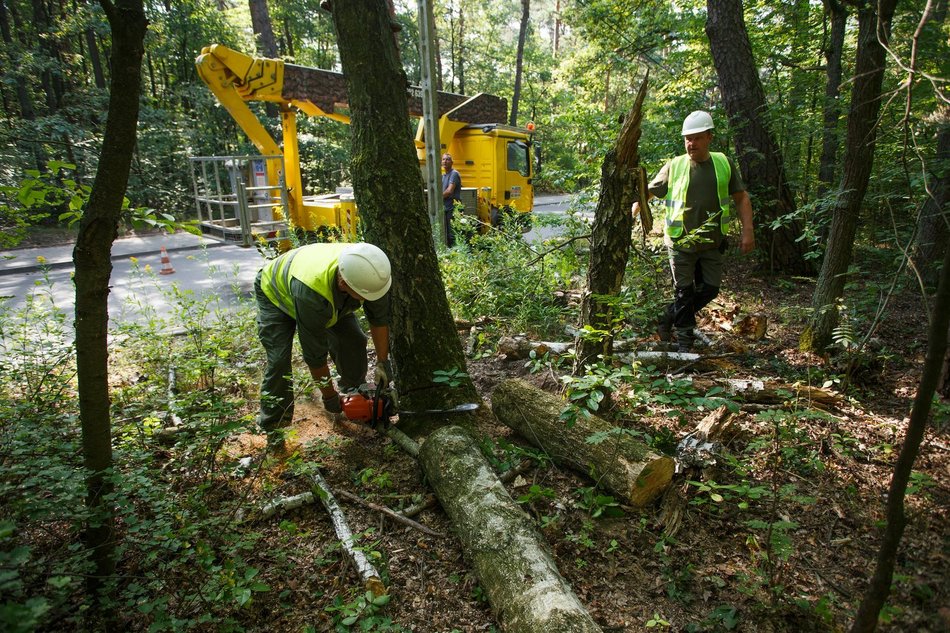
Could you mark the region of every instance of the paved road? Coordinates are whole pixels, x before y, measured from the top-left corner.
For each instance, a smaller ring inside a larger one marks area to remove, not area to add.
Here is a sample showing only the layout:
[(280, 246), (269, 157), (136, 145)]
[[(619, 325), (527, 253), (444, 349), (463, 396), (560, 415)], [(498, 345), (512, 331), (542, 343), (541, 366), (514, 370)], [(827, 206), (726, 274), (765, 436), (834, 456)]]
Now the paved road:
[[(574, 196), (567, 194), (540, 196), (535, 198), (534, 214), (539, 221), (547, 217), (564, 217), (571, 208)], [(547, 240), (564, 232), (559, 226), (536, 226), (526, 233), (523, 238), (530, 243), (536, 240)], [(593, 207), (585, 208), (579, 214), (591, 221), (593, 217)]]
[[(109, 306), (111, 322), (143, 322), (151, 312), (162, 318), (171, 318), (175, 305), (173, 287), (197, 298), (211, 296), (224, 308), (233, 304), (239, 296), (250, 296), (256, 274), (264, 260), (256, 249), (244, 248), (184, 233), (118, 239), (112, 247), (113, 270)], [(16, 249), (0, 253), (0, 299), (7, 308), (14, 310), (23, 309), (30, 294), (47, 302), (49, 297), (72, 320), (74, 301), (72, 245), (53, 247)], [(537, 196), (535, 210), (538, 216), (563, 215), (569, 208), (571, 195)], [(526, 240), (544, 239), (559, 233), (558, 227), (537, 227), (525, 235)], [(161, 247), (166, 248), (174, 274), (161, 275)]]
[[(264, 260), (256, 249), (247, 249), (183, 233), (172, 235), (158, 235), (117, 240), (114, 244), (112, 282), (109, 303), (110, 317), (113, 322), (129, 321), (142, 322), (151, 311), (160, 317), (170, 317), (175, 304), (173, 286), (183, 293), (193, 293), (193, 297), (214, 296), (223, 308), (231, 305), (238, 295), (246, 295), (252, 291), (254, 278)], [(50, 299), (72, 319), (74, 302), (72, 245), (58, 247), (19, 249), (0, 253), (0, 294), (6, 306), (14, 311), (25, 307), (30, 294), (46, 302)], [(161, 249), (164, 245), (174, 274), (162, 275)]]

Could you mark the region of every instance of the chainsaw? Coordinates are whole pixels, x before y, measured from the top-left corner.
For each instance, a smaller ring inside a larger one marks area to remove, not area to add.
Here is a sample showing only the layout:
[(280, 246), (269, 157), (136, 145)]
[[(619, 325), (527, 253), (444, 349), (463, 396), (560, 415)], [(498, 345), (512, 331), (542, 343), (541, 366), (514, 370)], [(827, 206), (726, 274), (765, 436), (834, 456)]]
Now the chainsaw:
[(421, 411), (415, 411), (397, 410), (398, 400), (394, 389), (376, 386), (371, 383), (362, 384), (355, 392), (341, 395), (342, 414), (350, 421), (368, 424), (375, 430), (380, 425), (384, 431), (388, 429), (394, 418), (404, 415), (433, 414), (452, 414), (473, 411), (480, 406), (476, 403), (467, 403), (444, 409), (432, 409)]

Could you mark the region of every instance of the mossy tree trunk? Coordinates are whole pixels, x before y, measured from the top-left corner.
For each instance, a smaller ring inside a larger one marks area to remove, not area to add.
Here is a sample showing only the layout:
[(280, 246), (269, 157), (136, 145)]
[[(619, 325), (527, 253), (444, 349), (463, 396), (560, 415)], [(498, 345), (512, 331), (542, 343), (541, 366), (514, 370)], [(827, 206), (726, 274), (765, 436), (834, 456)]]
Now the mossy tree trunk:
[[(615, 495), (619, 501), (636, 506), (643, 506), (655, 500), (670, 483), (674, 469), (673, 459), (653, 452), (642, 442), (614, 427), (602, 418), (594, 415), (586, 419), (579, 416), (572, 426), (560, 419), (560, 414), (565, 406), (564, 401), (519, 379), (512, 379), (501, 383), (492, 394), (492, 409), (498, 419), (512, 428), (530, 442), (547, 453), (554, 461), (586, 475), (592, 475), (598, 484)], [(600, 440), (592, 444), (588, 440), (597, 434)]]
[[(364, 223), (366, 240), (385, 250), (393, 265), (392, 308), (392, 348), (396, 366), (396, 382), (404, 408), (415, 410), (439, 408), (471, 401), (477, 396), (473, 384), (466, 376), (438, 384), (433, 381), (436, 371), (466, 371), (464, 352), (453, 321), (438, 264), (423, 192), (423, 182), (408, 124), (407, 81), (392, 32), (389, 13), (384, 0), (339, 0), (332, 3), (332, 13), (351, 112), (352, 170), (355, 197)], [(425, 422), (421, 415), (410, 420), (413, 427)], [(412, 430), (408, 419), (403, 430)]]
[(467, 431), (457, 426), (446, 426), (437, 430), (426, 440), (420, 451), (420, 462), (430, 485), (452, 521), (466, 556), (473, 566), (502, 629), (510, 633), (584, 633), (601, 631), (558, 571), (552, 557), (528, 516), (511, 498)]
[(625, 117), (615, 145), (607, 152), (602, 165), (601, 187), (592, 230), (590, 262), (587, 283), (587, 292), (584, 296), (581, 309), (581, 327), (588, 326), (590, 334), (581, 337), (574, 369), (575, 373), (582, 373), (585, 365), (596, 362), (598, 355), (608, 356), (611, 352), (614, 328), (622, 317), (614, 300), (620, 291), (629, 253), (633, 223), (631, 208), (638, 195), (639, 167), (638, 142), (641, 135), (642, 105), (646, 92), (647, 80), (643, 79), (636, 101)]
[(103, 142), (94, 183), (82, 217), (73, 256), (75, 267), (75, 321), (78, 383), (84, 466), (87, 473), (87, 505), (92, 515), (83, 535), (96, 569), (87, 579), (88, 589), (94, 596), (114, 572), (114, 511), (107, 501), (112, 489), (108, 474), (113, 464), (111, 440), (110, 400), (108, 380), (108, 299), (111, 274), (111, 247), (117, 236), (118, 222), (127, 185), (135, 143), (141, 87), (141, 65), (147, 21), (141, 0), (120, 0), (114, 4), (108, 0), (101, 0), (111, 28), (112, 46), (112, 67), (109, 106)]

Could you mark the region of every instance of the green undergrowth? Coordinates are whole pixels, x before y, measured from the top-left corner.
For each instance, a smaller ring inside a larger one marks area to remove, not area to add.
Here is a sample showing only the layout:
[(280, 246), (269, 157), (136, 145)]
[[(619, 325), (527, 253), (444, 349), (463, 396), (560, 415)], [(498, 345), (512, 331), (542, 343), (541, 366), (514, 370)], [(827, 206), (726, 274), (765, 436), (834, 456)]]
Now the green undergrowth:
[[(257, 432), (255, 417), (259, 370), (263, 353), (256, 340), (254, 306), (245, 298), (226, 308), (217, 297), (200, 298), (173, 285), (164, 290), (164, 306), (139, 304), (139, 321), (114, 324), (110, 337), (110, 383), (113, 459), (111, 504), (116, 510), (117, 576), (102, 604), (118, 613), (118, 622), (98, 622), (83, 586), (92, 566), (80, 539), (85, 526), (100, 520), (86, 512), (73, 331), (66, 314), (53, 304), (48, 278), (39, 284), (21, 308), (5, 305), (0, 313), (0, 455), (3, 465), (0, 482), (0, 630), (9, 631), (109, 629), (163, 631), (205, 630), (238, 631), (262, 616), (262, 601), (270, 610), (288, 602), (288, 594), (274, 586), (272, 578), (292, 575), (291, 553), (303, 535), (288, 535), (286, 547), (268, 550), (262, 558), (263, 533), (239, 519), (249, 497), (273, 486), (259, 476), (264, 463), (240, 464), (221, 449), (228, 440), (244, 432)], [(155, 283), (154, 271), (140, 270), (142, 284)], [(251, 477), (234, 477), (242, 467)]]

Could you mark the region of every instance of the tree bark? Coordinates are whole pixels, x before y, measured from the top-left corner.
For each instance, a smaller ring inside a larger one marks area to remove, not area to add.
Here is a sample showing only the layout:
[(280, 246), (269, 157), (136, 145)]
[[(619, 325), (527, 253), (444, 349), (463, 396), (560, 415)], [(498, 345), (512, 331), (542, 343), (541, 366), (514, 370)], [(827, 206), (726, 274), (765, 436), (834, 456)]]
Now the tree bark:
[(620, 434), (595, 444), (587, 443), (593, 434), (608, 433), (615, 427), (594, 414), (586, 420), (579, 416), (574, 426), (569, 426), (558, 418), (565, 404), (561, 399), (540, 390), (519, 379), (513, 379), (501, 383), (492, 394), (492, 409), (498, 419), (520, 433), (527, 440), (550, 455), (553, 460), (586, 475), (593, 473), (597, 483), (618, 497), (622, 502), (641, 507), (655, 500), (670, 483), (674, 469), (673, 459), (652, 452), (646, 445), (628, 435)]
[(883, 0), (876, 2), (865, 0), (858, 10), (859, 25), (855, 72), (852, 90), (844, 159), (844, 171), (839, 200), (834, 209), (827, 246), (812, 302), (812, 314), (800, 340), (801, 349), (822, 352), (830, 345), (833, 331), (838, 323), (837, 301), (843, 294), (847, 273), (852, 257), (860, 210), (867, 188), (872, 168), (886, 57), (886, 52), (881, 43), (888, 41), (896, 0)]
[(880, 611), (889, 595), (897, 553), (906, 523), (904, 500), (911, 473), (926, 429), (934, 394), (940, 377), (944, 357), (947, 351), (948, 329), (950, 325), (950, 249), (944, 255), (935, 305), (930, 323), (927, 353), (920, 383), (914, 400), (906, 435), (896, 462), (886, 501), (886, 524), (880, 549), (877, 556), (874, 574), (859, 607), (851, 631), (853, 633), (872, 633), (876, 628)]
[(744, 21), (741, 0), (707, 0), (707, 15), (706, 30), (724, 104), (733, 132), (739, 166), (757, 212), (756, 231), (766, 248), (771, 270), (789, 274), (809, 274), (814, 271), (804, 256), (804, 245), (799, 240), (803, 232), (801, 222), (787, 217), (777, 229), (770, 228), (773, 221), (797, 211), (794, 199), (786, 178), (782, 153), (766, 125), (767, 105)]
[(75, 318), (78, 388), (84, 464), (87, 474), (87, 503), (92, 519), (85, 529), (85, 541), (95, 565), (95, 571), (88, 578), (87, 585), (93, 597), (114, 572), (113, 511), (107, 501), (112, 488), (108, 475), (112, 461), (107, 332), (109, 283), (111, 275), (111, 246), (117, 235), (117, 225), (128, 180), (136, 135), (141, 87), (141, 65), (147, 21), (141, 0), (101, 0), (111, 28), (113, 68), (107, 121), (96, 175), (87, 205), (82, 217), (73, 256), (75, 267)]
[(249, 0), (249, 6), (251, 17), (253, 31), (259, 43), (258, 51), (262, 56), (270, 58), (278, 58), (278, 52), (277, 44), (266, 0)]
[[(5, 0), (0, 0), (0, 29), (7, 53), (6, 62), (11, 71), (16, 67), (15, 52), (18, 47), (12, 36), (6, 7)], [(35, 113), (25, 78), (17, 72), (15, 78), (16, 91), (21, 117), (26, 120), (35, 120)]]
[(428, 481), (454, 525), (466, 556), (473, 566), (502, 629), (510, 633), (576, 633), (601, 631), (558, 571), (550, 553), (525, 512), (514, 502), (481, 453), (472, 437), (459, 426), (446, 426), (434, 432), (421, 447), (420, 461)]
[(839, 94), (842, 72), (842, 60), (847, 19), (847, 10), (838, 0), (824, 0), (825, 11), (830, 18), (831, 25), (828, 43), (825, 53), (826, 69), (825, 98), (823, 108), (823, 124), (822, 149), (819, 166), (818, 181), (819, 179), (818, 196), (823, 197), (834, 184), (838, 145), (838, 126), (840, 115), (840, 98)]
[(926, 288), (932, 289), (936, 286), (939, 275), (937, 264), (948, 247), (948, 238), (950, 234), (948, 227), (948, 199), (950, 199), (950, 108), (944, 107), (939, 114), (939, 129), (936, 142), (937, 149), (934, 163), (929, 170), (927, 197), (920, 214), (913, 259), (914, 265)]
[[(267, 58), (278, 58), (277, 44), (266, 0), (248, 0), (253, 32), (258, 45), (257, 50), (260, 55)], [(280, 114), (276, 103), (265, 102), (265, 113), (269, 120), (277, 120)]]
[(465, 23), (464, 8), (461, 2), (459, 4), (458, 27), (458, 46), (457, 63), (456, 67), (457, 71), (458, 89), (459, 94), (464, 95), (466, 90), (465, 71), (466, 54), (465, 45)]
[(530, 0), (521, 0), (522, 8), (522, 14), (517, 47), (515, 75), (509, 124), (512, 126), (517, 126), (519, 106), (523, 76), (523, 72), (524, 48), (529, 24), (530, 6)]
[(633, 225), (632, 204), (638, 198), (639, 166), (638, 144), (641, 134), (642, 104), (646, 94), (647, 78), (643, 79), (634, 105), (626, 115), (615, 145), (607, 152), (602, 165), (600, 194), (594, 216), (586, 293), (583, 298), (581, 309), (581, 324), (588, 333), (580, 338), (574, 369), (575, 374), (583, 373), (585, 365), (596, 362), (598, 356), (610, 356), (612, 349), (613, 335), (620, 319), (615, 300), (621, 288), (629, 252)]
[[(423, 193), (423, 185), (413, 141), (408, 129), (407, 81), (392, 34), (388, 10), (383, 0), (334, 3), (332, 12), (351, 111), (352, 167), (354, 192), (365, 227), (366, 240), (381, 247), (391, 260), (394, 275), (391, 294), (392, 349), (396, 364), (396, 380), (403, 407), (412, 410), (443, 408), (472, 401), (478, 396), (467, 373), (463, 349), (453, 321), (439, 269)], [(440, 421), (434, 417), (414, 416), (400, 425), (408, 434)], [(443, 383), (433, 381), (439, 370), (453, 375)]]

